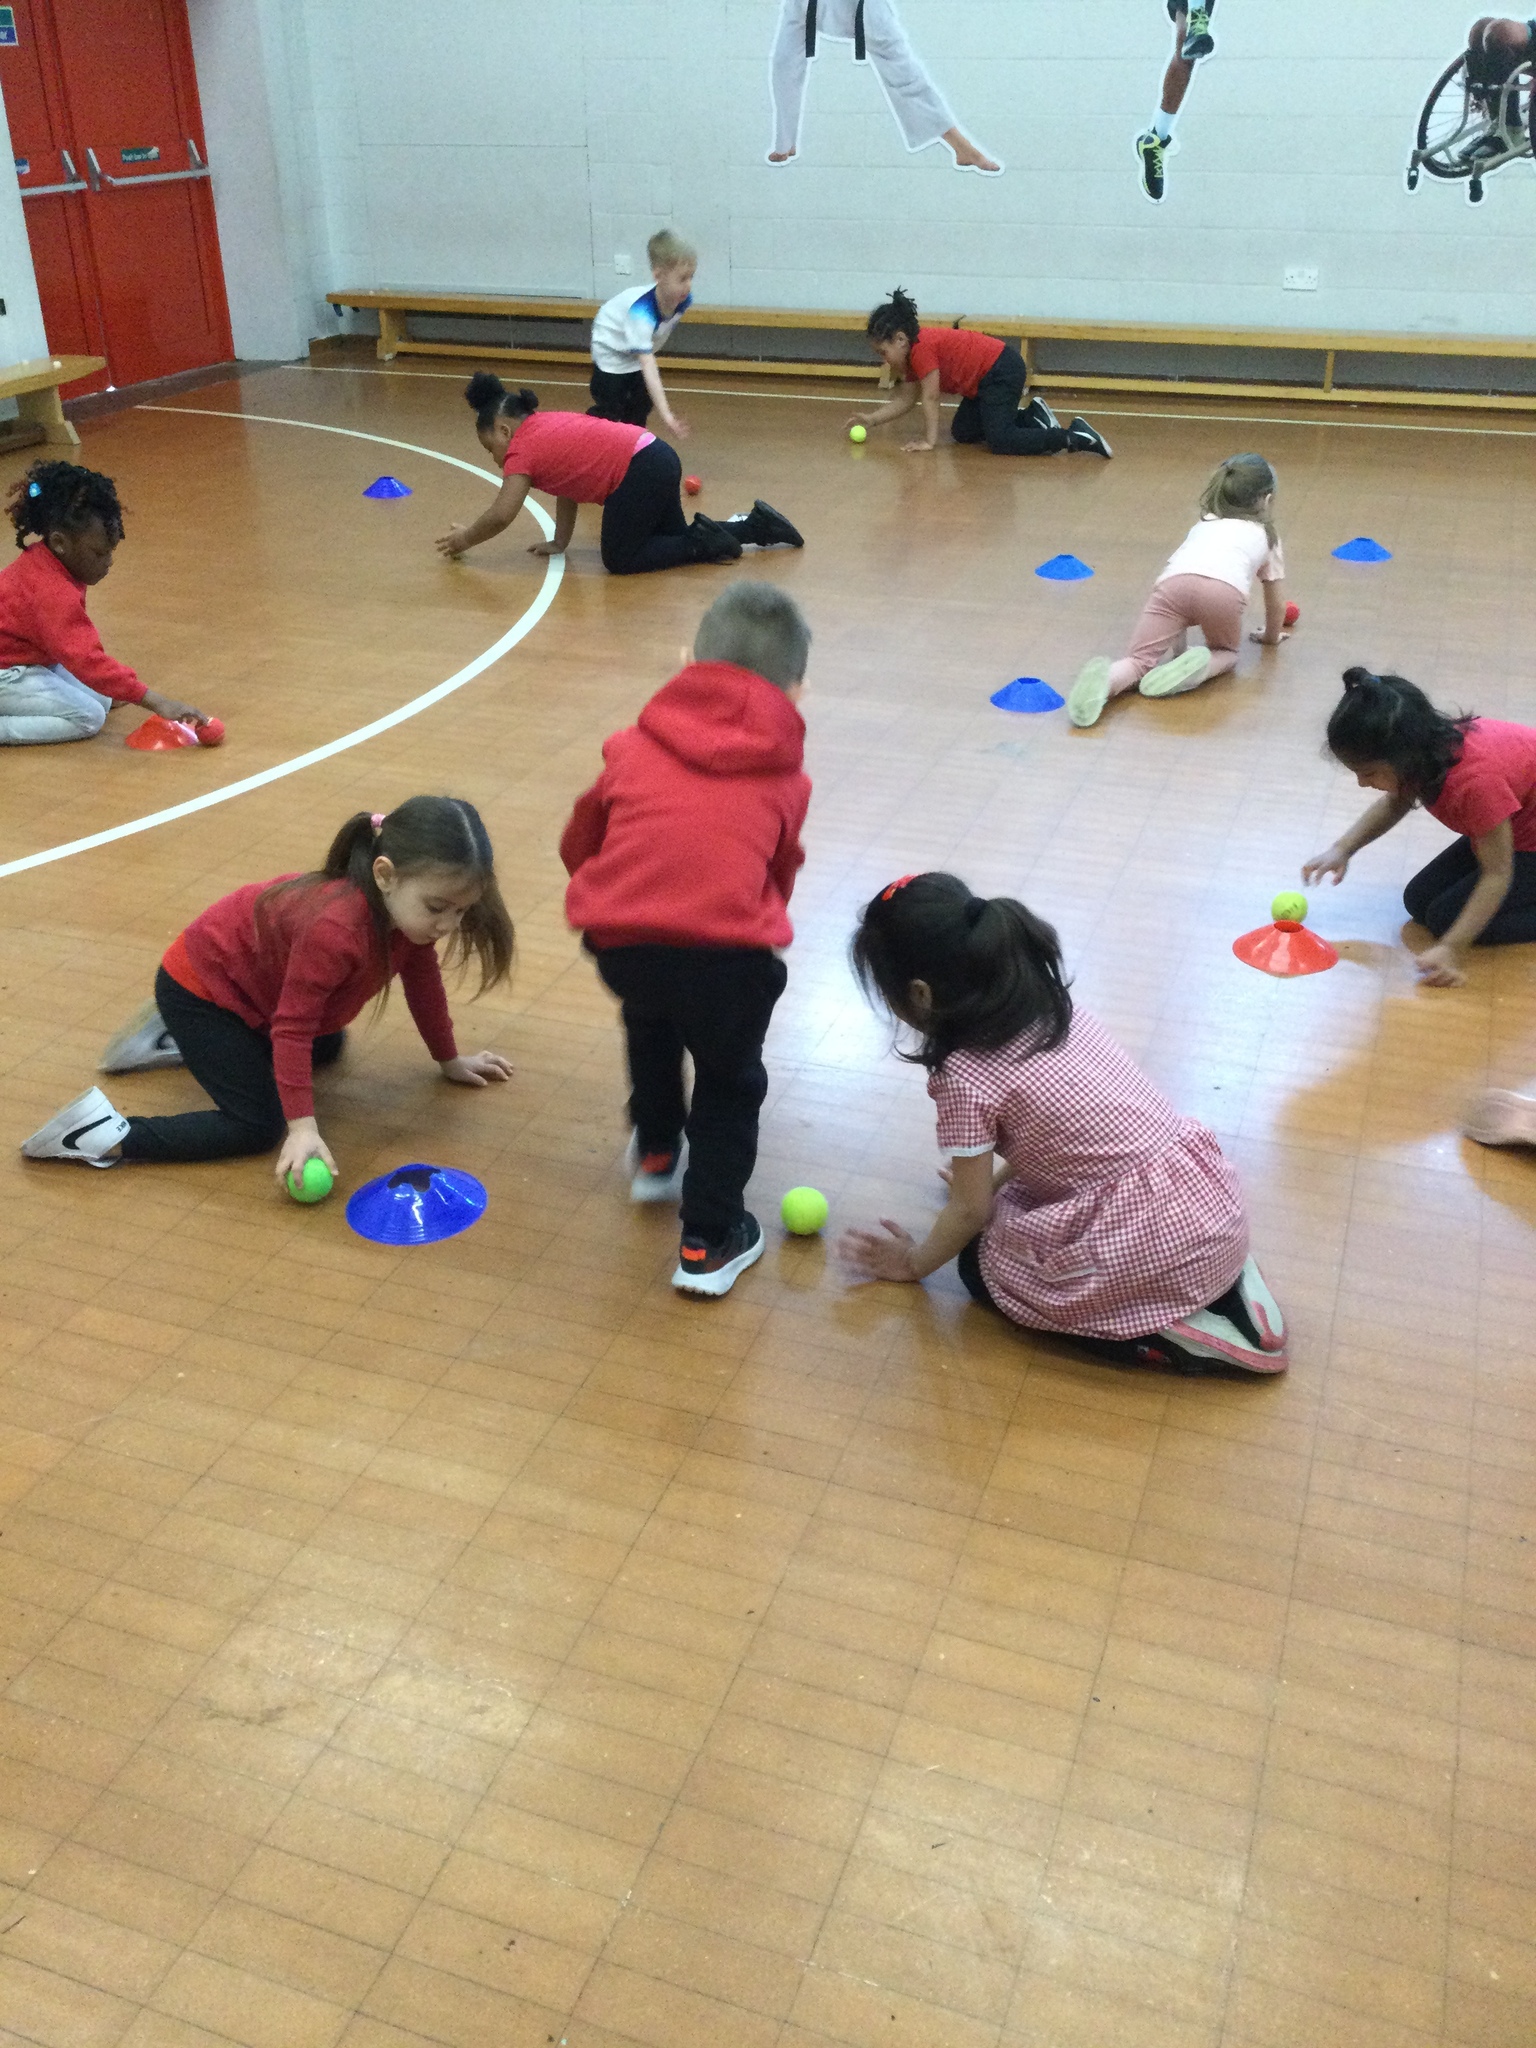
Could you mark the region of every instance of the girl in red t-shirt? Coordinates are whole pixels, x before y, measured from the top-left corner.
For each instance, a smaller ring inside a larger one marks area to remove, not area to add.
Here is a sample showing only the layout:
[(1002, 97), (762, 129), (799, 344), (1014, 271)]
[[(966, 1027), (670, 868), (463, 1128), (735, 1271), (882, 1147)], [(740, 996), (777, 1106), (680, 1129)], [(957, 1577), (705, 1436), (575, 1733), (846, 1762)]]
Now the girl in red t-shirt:
[(498, 1052), (457, 1053), (436, 946), (446, 939), (450, 960), (478, 959), (481, 992), (508, 977), (514, 933), (497, 885), (492, 849), (477, 811), (464, 800), (420, 795), (383, 814), (357, 813), (340, 829), (319, 871), (245, 887), (213, 904), (172, 943), (156, 976), (154, 1003), (109, 1047), (102, 1068), (110, 1073), (184, 1063), (216, 1107), (172, 1116), (123, 1117), (98, 1087), (77, 1098), (22, 1146), (26, 1157), (110, 1167), (120, 1160), (201, 1161), (257, 1154), (280, 1145), (275, 1174), (300, 1173), (311, 1156), (337, 1168), (315, 1120), (311, 1071), (340, 1057), (346, 1025), (399, 974), (416, 1027), (447, 1080), (476, 1087), (511, 1078), (511, 1064)]
[(894, 397), (878, 407), (852, 415), (848, 424), (877, 425), (904, 416), (922, 401), (924, 435), (903, 444), (906, 452), (933, 450), (939, 438), (941, 392), (961, 396), (951, 427), (952, 439), (961, 444), (984, 442), (994, 454), (1039, 455), (1074, 450), (1111, 456), (1110, 444), (1083, 418), (1077, 415), (1064, 430), (1046, 402), (1037, 397), (1024, 404), (1029, 374), (1017, 345), (958, 325), (947, 328), (921, 326), (915, 301), (900, 287), (869, 316), (865, 332), (876, 354), (902, 382)]
[(1439, 711), (1421, 690), (1402, 677), (1352, 668), (1344, 674), (1345, 693), (1328, 722), (1328, 749), (1379, 799), (1335, 844), (1303, 865), (1304, 881), (1342, 880), (1353, 855), (1420, 806), (1461, 836), (1411, 879), (1402, 899), (1410, 917), (1427, 928), (1438, 942), (1417, 957), (1419, 978), (1434, 986), (1459, 986), (1465, 981), (1464, 956), (1469, 947), (1536, 942), (1536, 728), (1464, 714), (1454, 719)]
[(436, 540), (437, 549), (451, 560), (505, 530), (522, 509), (530, 488), (544, 491), (557, 499), (554, 538), (533, 544), (528, 551), (539, 558), (563, 554), (570, 544), (580, 503), (602, 504), (601, 551), (605, 569), (616, 575), (640, 574), (695, 563), (739, 560), (744, 546), (804, 545), (792, 523), (760, 498), (747, 513), (720, 523), (698, 514), (690, 527), (680, 503), (681, 464), (675, 450), (643, 428), (586, 414), (540, 413), (538, 395), (526, 388), (511, 393), (491, 372), (473, 375), (465, 391), (481, 445), (500, 465), (504, 479), (496, 501), (469, 524), (454, 527)]

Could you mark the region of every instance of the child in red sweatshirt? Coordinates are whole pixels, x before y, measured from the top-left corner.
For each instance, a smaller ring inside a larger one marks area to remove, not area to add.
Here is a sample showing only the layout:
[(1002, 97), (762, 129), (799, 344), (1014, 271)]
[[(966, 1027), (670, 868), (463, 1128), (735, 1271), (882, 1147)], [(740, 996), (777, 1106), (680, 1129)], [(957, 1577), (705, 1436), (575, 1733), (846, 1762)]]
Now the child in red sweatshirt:
[(50, 744), (94, 737), (116, 703), (134, 704), (167, 718), (204, 722), (204, 713), (145, 687), (132, 669), (108, 656), (86, 612), (84, 590), (105, 578), (123, 534), (123, 513), (111, 478), (64, 461), (38, 461), (12, 489), (7, 510), (23, 554), (0, 574), (0, 745)]
[[(799, 837), (812, 789), (802, 768), (804, 723), (797, 709), (810, 646), (810, 630), (794, 601), (772, 585), (739, 581), (723, 593), (701, 621), (692, 662), (649, 701), (635, 724), (604, 743), (605, 771), (576, 804), (559, 849), (571, 878), (565, 908), (622, 1008), (631, 1083), (633, 1198), (642, 1202), (681, 1199), (682, 1237), (673, 1287), (697, 1296), (722, 1296), (765, 1249), (762, 1229), (743, 1201), (756, 1160), (759, 1112), (768, 1083), (761, 1053), (771, 1015), (788, 977), (778, 953), (793, 937), (786, 908), (803, 855)], [(683, 1053), (695, 1067), (691, 1106), (684, 1100)]]
[(121, 1161), (193, 1162), (247, 1156), (280, 1147), (275, 1175), (299, 1174), (312, 1156), (338, 1170), (314, 1115), (312, 1069), (332, 1064), (341, 1054), (346, 1026), (399, 975), (416, 1027), (447, 1080), (477, 1087), (511, 1078), (511, 1064), (499, 1053), (458, 1054), (436, 949), (445, 940), (450, 960), (478, 959), (482, 992), (507, 977), (513, 954), (513, 929), (497, 885), (492, 848), (477, 810), (462, 799), (417, 795), (386, 814), (357, 813), (340, 829), (318, 871), (247, 886), (215, 902), (172, 942), (156, 975), (154, 1005), (109, 1048), (109, 1072), (185, 1063), (215, 1107), (168, 1116), (123, 1116), (98, 1087), (77, 1097), (21, 1146), (25, 1157), (111, 1168)]

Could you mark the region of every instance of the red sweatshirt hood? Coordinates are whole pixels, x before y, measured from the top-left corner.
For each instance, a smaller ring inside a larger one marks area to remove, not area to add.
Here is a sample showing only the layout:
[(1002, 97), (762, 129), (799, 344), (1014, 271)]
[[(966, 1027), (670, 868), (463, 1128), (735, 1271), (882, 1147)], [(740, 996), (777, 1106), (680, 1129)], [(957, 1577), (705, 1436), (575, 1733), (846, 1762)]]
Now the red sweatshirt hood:
[(781, 774), (801, 768), (806, 725), (796, 708), (779, 688), (756, 673), (726, 662), (693, 662), (663, 687), (643, 708), (637, 722), (640, 731), (689, 767), (709, 775)]

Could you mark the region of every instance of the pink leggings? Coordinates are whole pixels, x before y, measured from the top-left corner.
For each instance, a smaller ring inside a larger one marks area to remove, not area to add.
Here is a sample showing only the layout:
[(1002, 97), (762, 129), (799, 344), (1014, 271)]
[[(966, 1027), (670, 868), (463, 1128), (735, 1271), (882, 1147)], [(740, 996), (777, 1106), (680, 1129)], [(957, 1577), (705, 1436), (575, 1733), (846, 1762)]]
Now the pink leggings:
[(1199, 627), (1212, 654), (1206, 679), (1229, 672), (1237, 664), (1246, 599), (1234, 586), (1218, 579), (1182, 573), (1155, 584), (1136, 626), (1127, 655), (1111, 666), (1110, 683), (1114, 695), (1135, 688), (1149, 671), (1182, 649), (1190, 627)]

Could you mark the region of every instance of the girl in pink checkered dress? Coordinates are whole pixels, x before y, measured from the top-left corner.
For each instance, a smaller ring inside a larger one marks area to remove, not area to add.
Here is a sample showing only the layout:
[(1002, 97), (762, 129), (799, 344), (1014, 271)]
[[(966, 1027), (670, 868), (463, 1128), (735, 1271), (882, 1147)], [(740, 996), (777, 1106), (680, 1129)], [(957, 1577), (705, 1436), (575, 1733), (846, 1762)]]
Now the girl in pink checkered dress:
[(907, 1058), (927, 1068), (941, 1148), (950, 1154), (948, 1204), (920, 1243), (896, 1221), (844, 1234), (839, 1250), (858, 1278), (918, 1282), (953, 1258), (972, 1296), (1024, 1327), (1060, 1333), (1112, 1362), (1201, 1373), (1228, 1368), (1271, 1375), (1286, 1368), (1284, 1319), (1248, 1249), (1248, 1227), (1237, 1178), (1206, 1127), (1178, 1113), (1093, 1016), (1073, 1006), (1055, 931), (1013, 898), (980, 898), (954, 876), (930, 872), (893, 883), (867, 905), (853, 943), (854, 966), (867, 993), (920, 1037)]

